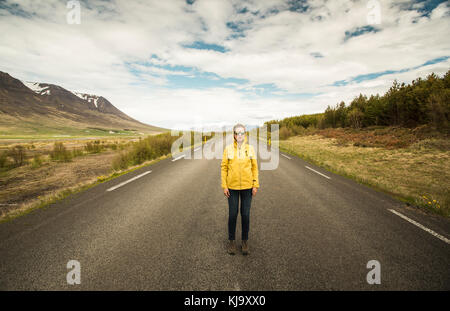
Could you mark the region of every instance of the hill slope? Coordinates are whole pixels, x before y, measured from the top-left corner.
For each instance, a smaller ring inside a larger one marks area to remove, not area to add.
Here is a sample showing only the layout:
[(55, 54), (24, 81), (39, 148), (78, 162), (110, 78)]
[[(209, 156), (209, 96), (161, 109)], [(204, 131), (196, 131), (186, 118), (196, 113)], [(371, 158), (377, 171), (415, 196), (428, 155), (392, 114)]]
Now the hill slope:
[(102, 96), (72, 92), (54, 84), (21, 81), (0, 70), (0, 135), (26, 135), (59, 134), (77, 135), (90, 133), (88, 128), (103, 129), (107, 131), (117, 131), (132, 130), (146, 134), (166, 131), (166, 129), (142, 123), (130, 117), (118, 109)]

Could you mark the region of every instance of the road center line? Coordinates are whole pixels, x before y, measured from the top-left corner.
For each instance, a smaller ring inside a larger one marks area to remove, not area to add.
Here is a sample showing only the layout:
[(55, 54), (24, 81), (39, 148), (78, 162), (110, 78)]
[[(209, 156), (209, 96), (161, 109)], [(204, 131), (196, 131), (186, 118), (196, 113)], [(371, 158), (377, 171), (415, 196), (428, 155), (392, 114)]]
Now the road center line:
[(172, 159), (172, 162), (176, 161), (186, 156), (185, 154), (182, 155), (174, 159)]
[(331, 179), (331, 178), (313, 169), (307, 166), (304, 166), (307, 168), (320, 175), (326, 178)]
[(281, 155), (289, 159), (290, 161), (291, 159), (289, 156), (285, 155), (282, 153), (280, 153)]
[(149, 173), (151, 173), (151, 170), (147, 171), (130, 179), (123, 182), (106, 190), (107, 191), (112, 191), (124, 185), (141, 177)]
[(443, 236), (429, 229), (417, 222), (392, 209), (388, 209), (388, 210), (402, 218), (429, 233), (445, 242), (445, 243), (450, 244), (450, 240)]

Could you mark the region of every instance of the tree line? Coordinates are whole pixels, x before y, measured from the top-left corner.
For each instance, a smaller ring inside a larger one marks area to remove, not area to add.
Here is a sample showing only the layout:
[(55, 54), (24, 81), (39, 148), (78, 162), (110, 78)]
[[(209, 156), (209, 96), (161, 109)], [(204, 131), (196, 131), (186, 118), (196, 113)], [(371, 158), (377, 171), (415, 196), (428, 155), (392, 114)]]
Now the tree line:
[(266, 121), (267, 125), (278, 123), (281, 129), (286, 128), (298, 132), (299, 128), (315, 127), (321, 129), (343, 127), (361, 128), (371, 126), (391, 126), (414, 127), (425, 124), (431, 124), (439, 130), (448, 130), (450, 115), (450, 69), (441, 78), (434, 73), (429, 74), (426, 79), (418, 78), (407, 85), (394, 80), (393, 84), (385, 94), (381, 96), (379, 94), (368, 96), (360, 94), (347, 105), (342, 101), (334, 106), (329, 105), (323, 113), (296, 116), (278, 120)]

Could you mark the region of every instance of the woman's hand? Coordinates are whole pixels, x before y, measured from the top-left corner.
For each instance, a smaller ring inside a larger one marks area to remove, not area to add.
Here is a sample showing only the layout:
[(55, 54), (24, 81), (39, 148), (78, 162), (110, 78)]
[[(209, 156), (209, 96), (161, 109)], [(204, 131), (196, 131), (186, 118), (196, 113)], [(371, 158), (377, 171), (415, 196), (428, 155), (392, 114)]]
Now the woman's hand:
[(228, 198), (230, 195), (229, 189), (228, 188), (224, 188), (223, 191), (224, 191), (224, 195)]
[(257, 192), (257, 188), (255, 187), (253, 187), (252, 190), (252, 196), (255, 196)]

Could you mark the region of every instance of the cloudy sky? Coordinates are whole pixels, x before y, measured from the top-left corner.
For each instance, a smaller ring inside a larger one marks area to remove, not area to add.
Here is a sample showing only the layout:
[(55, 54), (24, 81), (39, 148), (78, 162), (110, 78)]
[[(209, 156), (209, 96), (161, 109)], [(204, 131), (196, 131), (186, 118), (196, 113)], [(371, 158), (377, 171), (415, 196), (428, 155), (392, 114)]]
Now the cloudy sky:
[(227, 0), (80, 1), (80, 24), (76, 24), (76, 10), (70, 1), (42, 0), (0, 0), (0, 70), (22, 80), (57, 84), (71, 90), (104, 96), (122, 111), (142, 122), (163, 127), (182, 129), (230, 125), (239, 122), (249, 125), (262, 125), (264, 121), (309, 113), (323, 112), (328, 105), (334, 105), (343, 100), (348, 103), (359, 94), (383, 94), (395, 79), (409, 83), (414, 79), (434, 72), (440, 76), (450, 69), (450, 6), (446, 1), (422, 0), (409, 1), (375, 0), (348, 1), (340, 0), (291, 1), (287, 0)]

